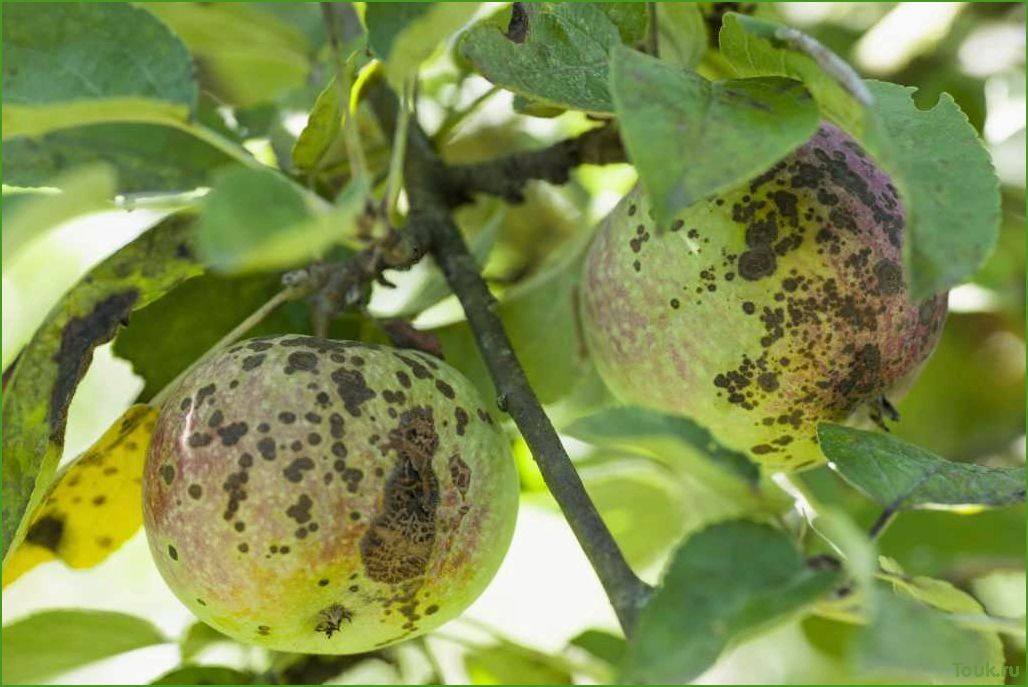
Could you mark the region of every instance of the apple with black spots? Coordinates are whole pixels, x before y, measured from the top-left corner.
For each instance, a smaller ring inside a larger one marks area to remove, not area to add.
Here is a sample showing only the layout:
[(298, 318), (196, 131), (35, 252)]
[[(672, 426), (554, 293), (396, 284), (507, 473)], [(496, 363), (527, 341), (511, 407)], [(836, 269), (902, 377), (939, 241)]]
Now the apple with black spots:
[(903, 270), (904, 210), (891, 180), (849, 136), (827, 123), (806, 143), (757, 178), (690, 206), (666, 227), (657, 225), (641, 188), (631, 191), (603, 222), (586, 258), (580, 302), (583, 327), (589, 350), (606, 383), (620, 400), (690, 417), (707, 427), (723, 444), (745, 452), (772, 470), (798, 470), (822, 463), (816, 435), (816, 424), (895, 415), (891, 403), (907, 388), (938, 341), (946, 313), (945, 292), (917, 302), (911, 298)]
[(459, 614), (481, 593), (496, 571), (510, 543), (520, 490), (508, 440), (469, 381), (443, 362), (423, 353), (351, 342), (290, 335), (249, 340), (219, 351), (191, 370), (160, 411), (144, 472), (144, 522), (154, 561), (172, 590), (199, 618), (233, 638), (277, 650), (321, 654), (344, 654), (368, 651), (427, 632)]

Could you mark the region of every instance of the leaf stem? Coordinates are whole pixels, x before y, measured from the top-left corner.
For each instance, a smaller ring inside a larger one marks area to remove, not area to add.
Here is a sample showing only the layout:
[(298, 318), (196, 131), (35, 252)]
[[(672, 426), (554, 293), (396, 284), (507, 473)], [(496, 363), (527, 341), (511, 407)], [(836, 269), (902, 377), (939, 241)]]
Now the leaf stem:
[(501, 90), (499, 86), (494, 85), (474, 99), (468, 106), (461, 110), (454, 113), (443, 122), (433, 136), (433, 141), (438, 145), (444, 145), (449, 141), (454, 131), (482, 106), (487, 101)]
[(343, 136), (351, 171), (351, 178), (358, 182), (370, 182), (370, 177), (352, 105), (353, 74), (353, 55), (344, 60), (342, 50), (343, 39), (340, 33), (340, 25), (344, 23), (338, 12), (337, 3), (329, 2), (320, 3), (337, 73), (335, 81), (340, 92), (340, 101), (343, 106), (344, 117), (343, 124)]
[(384, 208), (383, 216), (387, 218), (391, 225), (396, 215), (397, 202), (403, 183), (404, 162), (406, 153), (407, 135), (413, 101), (413, 93), (416, 81), (412, 78), (404, 82), (404, 92), (402, 96), (393, 142), (392, 152), (386, 185), (385, 194), (383, 198)]
[(876, 541), (892, 521), (898, 512), (897, 508), (893, 506), (886, 507), (872, 525), (868, 532), (868, 536), (871, 541)]

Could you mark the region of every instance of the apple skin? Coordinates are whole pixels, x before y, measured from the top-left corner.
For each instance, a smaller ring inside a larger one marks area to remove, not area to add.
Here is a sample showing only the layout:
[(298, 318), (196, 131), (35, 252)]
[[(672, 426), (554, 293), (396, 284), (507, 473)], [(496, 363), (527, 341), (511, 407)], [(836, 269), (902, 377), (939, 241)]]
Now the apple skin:
[(427, 632), (461, 613), (482, 591), (498, 569), (512, 537), (520, 488), (508, 440), (469, 381), (443, 362), (421, 353), (357, 343), (288, 335), (249, 340), (220, 351), (191, 371), (163, 407), (155, 428), (143, 477), (144, 525), (155, 563), (173, 592), (204, 622), (240, 641), (284, 651), (324, 654), (345, 654), (369, 651)]
[(748, 183), (690, 206), (667, 227), (656, 224), (643, 191), (637, 186), (604, 220), (585, 260), (580, 309), (585, 339), (602, 378), (620, 401), (687, 416), (706, 426), (725, 445), (745, 452), (769, 470), (801, 470), (823, 462), (816, 436), (817, 423), (876, 418), (907, 388), (938, 341), (946, 314), (945, 292), (916, 303), (910, 297), (903, 274), (904, 211), (887, 175), (843, 132), (826, 123), (806, 144)]

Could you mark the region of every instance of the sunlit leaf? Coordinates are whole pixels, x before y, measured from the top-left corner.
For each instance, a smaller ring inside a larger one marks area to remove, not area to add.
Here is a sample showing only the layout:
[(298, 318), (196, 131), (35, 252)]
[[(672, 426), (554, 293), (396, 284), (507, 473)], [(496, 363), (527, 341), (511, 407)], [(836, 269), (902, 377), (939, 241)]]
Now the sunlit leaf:
[(6, 10), (3, 25), (3, 137), (43, 134), (51, 130), (90, 123), (116, 121), (155, 122), (184, 122), (196, 106), (197, 90), (189, 57), (180, 40), (164, 25), (143, 9), (127, 3), (55, 3), (34, 5), (13, 5)]
[(571, 676), (566, 669), (554, 663), (547, 654), (508, 641), (494, 646), (475, 648), (468, 651), (464, 656), (465, 669), (473, 684), (499, 684), (540, 685), (573, 684)]
[(337, 77), (333, 77), (319, 94), (311, 111), (306, 125), (295, 142), (292, 151), (292, 159), (294, 166), (301, 170), (314, 170), (322, 159), (341, 131), (343, 114), (347, 105)]
[(687, 502), (687, 493), (666, 469), (647, 461), (631, 459), (605, 462), (595, 465), (585, 465), (579, 468), (580, 475), (593, 502), (632, 567), (642, 568), (655, 562), (684, 534), (684, 527), (689, 523), (692, 504)]
[(569, 640), (569, 645), (579, 647), (594, 656), (612, 665), (619, 665), (624, 657), (627, 647), (626, 640), (622, 637), (606, 631), (592, 629), (583, 632)]
[(247, 673), (229, 667), (205, 665), (201, 666), (189, 666), (176, 669), (166, 673), (150, 683), (157, 685), (238, 685), (253, 684), (258, 679), (253, 674)]
[(708, 48), (708, 33), (706, 24), (698, 3), (684, 2), (663, 2), (656, 4), (659, 30), (659, 49), (661, 58), (690, 69), (698, 64)]
[(58, 558), (72, 568), (81, 569), (98, 565), (136, 533), (142, 522), (141, 475), (157, 411), (145, 405), (135, 405), (125, 412), (96, 443), (59, 473), (39, 509), (33, 514), (24, 540), (10, 556), (3, 569), (3, 587), (9, 585), (26, 572), (45, 560)]
[(882, 506), (895, 510), (924, 508), (998, 507), (1025, 501), (1025, 468), (993, 468), (967, 463), (953, 463), (920, 448), (885, 434), (822, 423), (817, 430), (822, 451), (834, 469), (848, 481)]
[[(217, 643), (234, 642), (231, 638), (201, 621), (197, 621), (189, 627), (180, 642), (181, 657), (183, 662), (189, 662), (200, 652)], [(167, 675), (162, 679), (168, 679)]]
[(178, 35), (199, 63), (199, 74), (205, 89), (214, 93), (220, 101), (241, 107), (246, 107), (272, 100), (303, 84), (311, 68), (311, 49), (305, 36), (297, 29), (256, 5), (233, 3), (188, 2), (184, 3), (147, 3), (141, 6), (156, 15)]
[(711, 82), (698, 75), (627, 48), (614, 49), (609, 83), (624, 142), (660, 222), (671, 222), (678, 212), (715, 192), (729, 188), (754, 177), (810, 138), (818, 126), (817, 109), (804, 88), (798, 82), (774, 77)]
[(164, 294), (179, 283), (203, 271), (195, 260), (189, 238), (194, 218), (182, 214), (171, 216), (94, 268), (58, 302), (22, 353), (3, 395), (3, 543), (5, 560), (13, 545), (19, 543), (27, 528), (26, 516), (42, 502), (61, 455), (68, 408), (77, 385), (88, 368), (95, 347), (110, 340), (132, 312)]
[(17, 253), (18, 249), (53, 228), (66, 221), (93, 211), (107, 208), (109, 200), (114, 196), (116, 179), (112, 168), (103, 162), (77, 168), (50, 183), (61, 191), (54, 193), (26, 193), (5, 195), (3, 201), (3, 260), (5, 268), (10, 257)]
[(4, 684), (37, 684), (72, 669), (106, 658), (144, 647), (168, 642), (159, 630), (144, 619), (116, 612), (81, 610), (57, 610), (41, 612), (4, 626), (2, 634), (2, 680)]
[(66, 174), (102, 159), (117, 172), (117, 191), (121, 193), (183, 191), (210, 184), (215, 171), (233, 162), (234, 158), (221, 149), (212, 146), (186, 131), (159, 125), (130, 123), (103, 123), (57, 130), (38, 137), (23, 136), (4, 140), (4, 182), (21, 186), (45, 186), (54, 184), (56, 176)]
[[(512, 288), (505, 294), (497, 309), (521, 363), (536, 394), (543, 403), (554, 402), (569, 393), (589, 368), (586, 351), (577, 324), (577, 291), (583, 258), (591, 236), (591, 232), (583, 231), (550, 256), (547, 264), (534, 275)], [(467, 322), (460, 322), (431, 330), (440, 340), (446, 360), (471, 379), (486, 397), (494, 396), (495, 391)]]

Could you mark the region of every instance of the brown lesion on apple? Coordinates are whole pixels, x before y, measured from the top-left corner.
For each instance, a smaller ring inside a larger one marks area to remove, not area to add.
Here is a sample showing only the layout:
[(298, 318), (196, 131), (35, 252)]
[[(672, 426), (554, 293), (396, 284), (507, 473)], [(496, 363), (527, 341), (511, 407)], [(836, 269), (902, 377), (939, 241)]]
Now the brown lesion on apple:
[(325, 634), (329, 639), (337, 632), (341, 631), (344, 622), (352, 622), (353, 612), (341, 604), (337, 603), (333, 603), (317, 613), (317, 621), (314, 630), (316, 632)]
[(439, 501), (439, 484), (430, 463), (439, 445), (432, 408), (420, 405), (402, 413), (397, 426), (389, 432), (389, 440), (380, 446), (384, 454), (395, 453), (396, 462), (384, 485), (382, 509), (372, 520), (360, 543), (360, 551), (367, 576), (374, 581), (394, 584), (424, 575), (435, 543), (437, 526), (436, 518)]

